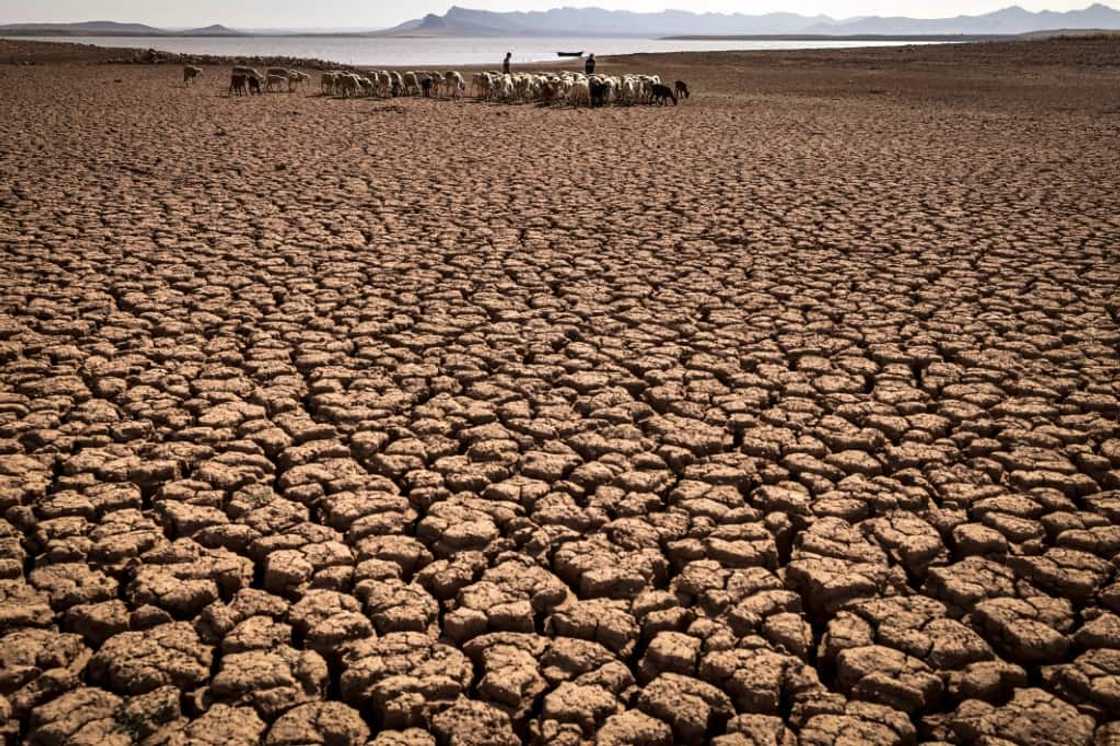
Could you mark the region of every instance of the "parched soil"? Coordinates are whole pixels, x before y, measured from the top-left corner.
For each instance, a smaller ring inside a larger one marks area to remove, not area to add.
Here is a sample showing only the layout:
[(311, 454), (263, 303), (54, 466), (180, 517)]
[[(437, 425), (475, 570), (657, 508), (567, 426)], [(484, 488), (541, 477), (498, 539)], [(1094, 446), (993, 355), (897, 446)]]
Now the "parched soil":
[(222, 67), (185, 89), (176, 67), (75, 64), (0, 65), (0, 739), (31, 744), (636, 744), (1110, 744), (1120, 739), (1120, 170), (1120, 41), (1083, 40), (816, 53), (643, 56), (610, 60), (606, 68), (688, 79), (696, 94), (682, 106), (587, 109), (415, 100), (336, 100), (308, 92), (228, 99)]

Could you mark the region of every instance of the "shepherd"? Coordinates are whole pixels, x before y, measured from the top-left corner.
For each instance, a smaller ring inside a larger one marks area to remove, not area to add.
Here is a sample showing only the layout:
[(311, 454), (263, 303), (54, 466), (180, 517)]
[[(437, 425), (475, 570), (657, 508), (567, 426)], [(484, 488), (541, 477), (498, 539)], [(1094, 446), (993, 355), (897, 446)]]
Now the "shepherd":
[(502, 68), (503, 74), (510, 75), (510, 68), (512, 52), (508, 52), (503, 61)]
[(585, 69), (586, 75), (590, 76), (594, 75), (596, 66), (596, 62), (594, 53), (590, 53), (585, 63)]

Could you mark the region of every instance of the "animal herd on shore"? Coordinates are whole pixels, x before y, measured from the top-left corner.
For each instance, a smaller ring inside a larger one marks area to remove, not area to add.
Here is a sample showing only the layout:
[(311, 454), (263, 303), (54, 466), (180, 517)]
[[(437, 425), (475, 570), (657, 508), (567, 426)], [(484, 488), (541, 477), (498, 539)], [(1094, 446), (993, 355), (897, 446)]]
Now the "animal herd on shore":
[[(405, 96), (458, 99), (470, 94), (479, 100), (506, 103), (565, 103), (575, 106), (591, 106), (678, 103), (691, 95), (686, 82), (678, 81), (670, 88), (659, 76), (630, 74), (619, 76), (561, 71), (550, 73), (514, 73), (480, 72), (472, 75), (469, 84), (460, 72), (402, 72), (383, 70), (362, 73), (338, 70), (323, 72), (320, 77), (320, 93), (324, 96), (347, 98), (392, 98)], [(270, 91), (293, 91), (311, 82), (311, 77), (302, 71), (269, 67), (263, 75), (254, 68), (237, 66), (232, 69), (228, 92), (230, 96), (254, 95)], [(188, 65), (183, 70), (184, 85), (190, 85), (202, 75), (202, 68)]]

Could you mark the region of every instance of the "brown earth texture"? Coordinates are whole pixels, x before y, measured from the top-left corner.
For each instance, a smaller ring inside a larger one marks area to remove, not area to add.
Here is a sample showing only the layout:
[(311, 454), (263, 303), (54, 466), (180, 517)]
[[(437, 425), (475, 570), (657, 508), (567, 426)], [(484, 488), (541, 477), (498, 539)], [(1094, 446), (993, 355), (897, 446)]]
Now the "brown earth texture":
[(691, 54), (613, 58), (605, 70), (686, 79), (696, 93), (680, 106), (587, 108), (406, 99), (337, 99), (310, 92), (227, 98), (228, 67), (211, 66), (187, 89), (176, 66), (96, 65), (89, 49), (0, 42), (0, 73), (0, 739), (31, 744), (481, 745), (1118, 744), (1120, 736), (1120, 40), (1082, 40), (822, 52)]

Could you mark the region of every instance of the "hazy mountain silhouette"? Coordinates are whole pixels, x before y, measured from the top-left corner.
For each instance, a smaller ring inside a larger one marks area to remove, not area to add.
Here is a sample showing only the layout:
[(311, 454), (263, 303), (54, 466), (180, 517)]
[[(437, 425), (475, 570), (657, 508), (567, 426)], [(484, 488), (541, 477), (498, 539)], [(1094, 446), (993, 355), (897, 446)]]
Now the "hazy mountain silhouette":
[(759, 15), (705, 13), (701, 14), (674, 10), (652, 13), (606, 10), (598, 8), (558, 8), (546, 11), (516, 12), (500, 12), (476, 10), (453, 6), (442, 16), (430, 14), (379, 33), (393, 35), (472, 36), (647, 36), (750, 33), (781, 34), (797, 33), (810, 26), (834, 23), (828, 16), (807, 17), (791, 13), (772, 13)]
[(1019, 34), (1051, 29), (1120, 29), (1120, 12), (1098, 3), (1081, 10), (1062, 12), (1045, 11), (1031, 12), (1015, 5), (989, 14), (938, 19), (913, 19), (902, 17), (870, 17), (811, 27), (803, 30), (810, 33), (847, 34)]
[(191, 29), (180, 33), (191, 35), (219, 36), (234, 35), (241, 35), (244, 33), (227, 27), (220, 24), (215, 24), (201, 28)]
[(0, 33), (15, 35), (116, 36), (239, 36), (247, 34), (216, 23), (202, 28), (169, 30), (138, 23), (123, 23), (111, 21), (89, 21), (74, 23), (25, 23), (0, 25)]
[(673, 10), (656, 13), (641, 13), (590, 8), (559, 8), (547, 11), (525, 12), (499, 12), (475, 10), (454, 6), (443, 16), (431, 14), (376, 34), (428, 36), (648, 36), (806, 34), (851, 35), (992, 34), (1016, 34), (1051, 29), (1120, 29), (1120, 12), (1101, 4), (1094, 4), (1082, 10), (1063, 12), (1044, 11), (1033, 13), (1016, 6), (982, 15), (937, 19), (914, 19), (902, 17), (868, 17), (838, 20), (825, 16), (809, 17), (791, 13), (773, 13), (758, 15), (705, 13), (701, 14)]
[(0, 31), (54, 34), (129, 35), (150, 35), (163, 33), (160, 29), (140, 23), (122, 23), (110, 21), (89, 21), (77, 23), (25, 23), (11, 24), (0, 26)]

